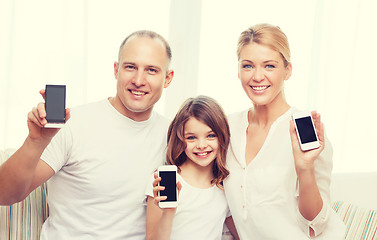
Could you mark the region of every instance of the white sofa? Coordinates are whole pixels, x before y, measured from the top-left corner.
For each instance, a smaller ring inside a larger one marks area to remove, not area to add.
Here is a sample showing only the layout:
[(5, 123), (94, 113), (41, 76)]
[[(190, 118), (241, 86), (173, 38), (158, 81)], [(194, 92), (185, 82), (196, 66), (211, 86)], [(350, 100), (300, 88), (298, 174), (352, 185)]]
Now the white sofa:
[(377, 189), (375, 185), (377, 182), (377, 172), (361, 172), (359, 173), (334, 173), (332, 177), (331, 191), (331, 195), (333, 207), (346, 225), (346, 239), (355, 240), (377, 240)]
[[(341, 173), (333, 174), (333, 178), (331, 187), (332, 195), (332, 206), (346, 225), (346, 232), (345, 239), (354, 240), (377, 240), (377, 191), (373, 186), (377, 181), (377, 172), (371, 173)], [(39, 239), (41, 227), (43, 223), (48, 216), (48, 209), (46, 200), (47, 188), (45, 183), (34, 191), (23, 201), (10, 206), (0, 206), (0, 240), (35, 240)], [(14, 151), (9, 149), (4, 151), (0, 151), (0, 166)], [(228, 232), (225, 232), (223, 239), (232, 239)]]

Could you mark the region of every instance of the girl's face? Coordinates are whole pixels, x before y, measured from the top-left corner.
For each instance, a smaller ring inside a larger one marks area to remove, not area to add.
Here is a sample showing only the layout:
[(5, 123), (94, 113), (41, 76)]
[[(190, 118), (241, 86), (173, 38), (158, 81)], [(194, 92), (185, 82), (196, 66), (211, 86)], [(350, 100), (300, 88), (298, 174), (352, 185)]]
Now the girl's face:
[(278, 101), (285, 101), (283, 93), (283, 84), (291, 75), (292, 68), (290, 63), (285, 68), (283, 59), (279, 52), (273, 50), (268, 47), (254, 43), (250, 43), (242, 48), (240, 53), (239, 68), (239, 73), (238, 75), (241, 81), (244, 90), (252, 102), (257, 105), (266, 105)]
[(184, 132), (185, 142), (187, 146), (185, 150), (185, 153), (188, 159), (186, 159), (201, 167), (212, 167), (213, 161), (217, 155), (219, 145), (217, 136), (212, 130), (209, 126), (193, 117), (191, 117), (186, 123), (184, 127)]

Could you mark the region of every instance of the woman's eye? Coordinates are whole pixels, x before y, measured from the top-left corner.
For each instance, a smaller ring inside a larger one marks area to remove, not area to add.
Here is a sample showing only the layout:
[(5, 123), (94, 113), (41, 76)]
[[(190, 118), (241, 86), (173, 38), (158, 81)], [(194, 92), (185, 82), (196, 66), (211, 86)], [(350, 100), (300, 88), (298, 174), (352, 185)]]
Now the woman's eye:
[(243, 67), (241, 68), (246, 69), (250, 69), (253, 67), (249, 64), (245, 64), (241, 66)]
[(275, 66), (270, 64), (268, 65), (266, 65), (267, 70), (268, 69), (272, 69), (276, 67)]
[(185, 138), (188, 140), (194, 140), (196, 138), (193, 136), (189, 136)]

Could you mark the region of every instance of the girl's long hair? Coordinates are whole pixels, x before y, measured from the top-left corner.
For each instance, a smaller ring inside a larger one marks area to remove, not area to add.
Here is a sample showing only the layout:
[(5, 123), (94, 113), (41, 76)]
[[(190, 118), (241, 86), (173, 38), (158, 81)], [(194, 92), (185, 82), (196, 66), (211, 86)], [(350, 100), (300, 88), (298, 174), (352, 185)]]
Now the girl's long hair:
[(192, 117), (193, 117), (210, 127), (217, 137), (219, 146), (218, 149), (218, 153), (212, 168), (214, 178), (211, 182), (221, 189), (223, 189), (222, 185), (222, 181), (229, 175), (229, 171), (225, 168), (226, 162), (226, 157), (230, 139), (230, 132), (228, 122), (223, 110), (219, 104), (212, 98), (205, 96), (199, 96), (195, 98), (190, 98), (185, 101), (169, 126), (167, 140), (167, 151), (166, 155), (167, 159), (167, 164), (176, 165), (180, 172), (180, 166), (186, 161), (187, 157), (185, 153), (186, 146), (184, 134), (184, 127), (187, 121)]

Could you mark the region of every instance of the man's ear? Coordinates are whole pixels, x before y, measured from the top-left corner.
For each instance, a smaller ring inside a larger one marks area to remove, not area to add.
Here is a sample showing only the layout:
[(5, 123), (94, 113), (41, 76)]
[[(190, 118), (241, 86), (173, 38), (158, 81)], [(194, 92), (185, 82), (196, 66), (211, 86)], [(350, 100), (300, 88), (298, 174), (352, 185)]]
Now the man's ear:
[(164, 84), (164, 88), (167, 88), (169, 86), (173, 79), (174, 73), (174, 71), (173, 70), (169, 70), (167, 74), (166, 75)]
[(118, 77), (118, 73), (119, 67), (118, 62), (115, 61), (114, 64), (114, 75), (117, 80)]

